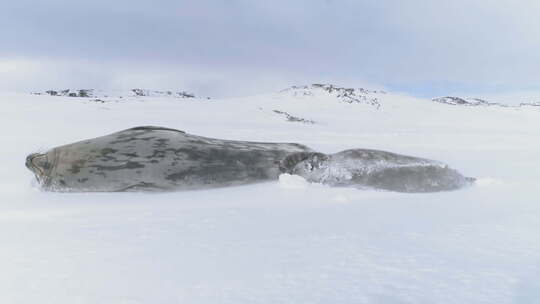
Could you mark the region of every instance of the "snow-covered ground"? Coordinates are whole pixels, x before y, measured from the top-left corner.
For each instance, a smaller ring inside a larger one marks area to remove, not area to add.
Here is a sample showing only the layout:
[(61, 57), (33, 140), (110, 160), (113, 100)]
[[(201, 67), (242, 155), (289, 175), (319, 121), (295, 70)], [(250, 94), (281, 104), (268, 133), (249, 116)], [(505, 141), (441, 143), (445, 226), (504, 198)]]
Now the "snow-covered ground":
[[(361, 91), (352, 98), (319, 88), (295, 88), (268, 95), (229, 99), (213, 99), (154, 97), (101, 98), (104, 103), (88, 98), (38, 95), (0, 94), (1, 162), (0, 182), (0, 303), (236, 303), (540, 303), (540, 107), (457, 106), (383, 92)], [(100, 136), (138, 125), (156, 125), (180, 129), (196, 135), (238, 140), (298, 142), (328, 153), (350, 148), (372, 148), (440, 160), (469, 176), (479, 177), (477, 185), (460, 191), (428, 194), (409, 194), (328, 187), (307, 183), (293, 176), (282, 176), (279, 181), (232, 188), (159, 194), (129, 193), (48, 193), (37, 190), (23, 161), (29, 153), (88, 138)], [(315, 122), (288, 121), (291, 116)]]

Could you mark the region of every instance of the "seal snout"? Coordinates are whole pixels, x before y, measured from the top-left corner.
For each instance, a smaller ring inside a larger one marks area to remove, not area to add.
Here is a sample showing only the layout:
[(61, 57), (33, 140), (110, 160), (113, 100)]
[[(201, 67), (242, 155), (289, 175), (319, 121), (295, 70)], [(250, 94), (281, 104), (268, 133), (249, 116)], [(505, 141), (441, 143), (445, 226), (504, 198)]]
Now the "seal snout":
[(48, 163), (47, 154), (34, 153), (27, 156), (25, 164), (27, 168), (33, 172), (38, 178), (38, 179), (42, 177), (47, 173), (51, 166), (49, 162)]
[(39, 153), (33, 153), (29, 155), (26, 158), (25, 166), (30, 170), (34, 172), (35, 170), (32, 160), (36, 157), (40, 155)]

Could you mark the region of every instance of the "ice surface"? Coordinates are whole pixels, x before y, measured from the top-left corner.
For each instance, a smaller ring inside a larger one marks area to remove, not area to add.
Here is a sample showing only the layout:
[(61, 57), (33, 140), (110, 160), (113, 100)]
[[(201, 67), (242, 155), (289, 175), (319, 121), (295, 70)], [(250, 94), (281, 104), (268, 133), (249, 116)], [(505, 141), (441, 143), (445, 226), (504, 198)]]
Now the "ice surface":
[(279, 176), (279, 183), (281, 187), (288, 189), (305, 189), (309, 187), (310, 183), (306, 181), (303, 177), (297, 175), (293, 175), (285, 173)]
[[(1, 94), (0, 244), (0, 303), (387, 303), (536, 303), (540, 297), (540, 207), (538, 191), (540, 184), (540, 110), (536, 107), (511, 108), (495, 107), (453, 107), (411, 97), (376, 93), (380, 109), (367, 104), (348, 103), (320, 94), (298, 97), (282, 93), (244, 98), (195, 102), (176, 98), (140, 97), (122, 102), (96, 103), (80, 98)], [(41, 192), (32, 186), (32, 174), (23, 166), (27, 154), (75, 141), (107, 134), (137, 125), (160, 125), (210, 137), (240, 140), (302, 143), (328, 154), (352, 148), (369, 148), (440, 160), (468, 176), (480, 177), (477, 185), (460, 191), (425, 194), (409, 194), (323, 187), (285, 178), (275, 182), (223, 189), (160, 194), (119, 193), (97, 194), (65, 194)], [(272, 110), (276, 109), (311, 119), (317, 124), (290, 124)]]

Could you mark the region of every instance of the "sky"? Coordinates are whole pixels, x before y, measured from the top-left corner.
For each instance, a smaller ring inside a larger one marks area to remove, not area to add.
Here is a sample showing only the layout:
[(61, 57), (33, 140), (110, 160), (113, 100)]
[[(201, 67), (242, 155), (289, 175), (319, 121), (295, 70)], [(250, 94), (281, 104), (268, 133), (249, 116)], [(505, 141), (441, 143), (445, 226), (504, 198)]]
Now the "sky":
[(168, 0), (141, 1), (135, 0), (42, 0), (3, 1), (0, 8), (0, 91), (22, 91), (69, 87), (75, 88), (127, 89), (133, 87), (188, 90), (202, 95), (218, 97), (253, 94), (279, 90), (292, 85), (326, 82), (345, 86), (379, 88), (425, 97), (432, 97), (459, 93), (492, 95), (540, 91), (540, 2), (529, 0), (455, 0), (451, 1), (421, 0), (200, 0), (196, 1)]

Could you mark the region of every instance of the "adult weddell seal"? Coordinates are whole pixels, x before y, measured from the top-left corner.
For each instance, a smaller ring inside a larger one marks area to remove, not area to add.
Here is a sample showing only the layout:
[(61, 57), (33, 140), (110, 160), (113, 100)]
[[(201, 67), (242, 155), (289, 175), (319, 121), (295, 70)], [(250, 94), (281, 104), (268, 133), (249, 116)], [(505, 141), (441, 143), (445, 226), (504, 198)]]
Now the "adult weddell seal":
[(33, 153), (26, 158), (26, 166), (34, 173), (41, 188), (49, 191), (72, 192), (162, 191), (200, 189), (240, 185), (273, 180), (277, 180), (280, 174), (285, 173), (300, 175), (308, 181), (335, 186), (352, 186), (360, 188), (372, 188), (403, 192), (429, 192), (454, 190), (470, 184), (474, 179), (464, 177), (458, 172), (439, 162), (381, 151), (357, 149), (344, 151), (329, 155), (316, 152), (306, 146), (295, 143), (267, 143), (225, 140), (209, 138), (188, 134), (182, 131), (160, 127), (146, 126), (133, 128), (115, 133), (54, 148), (43, 154)]

